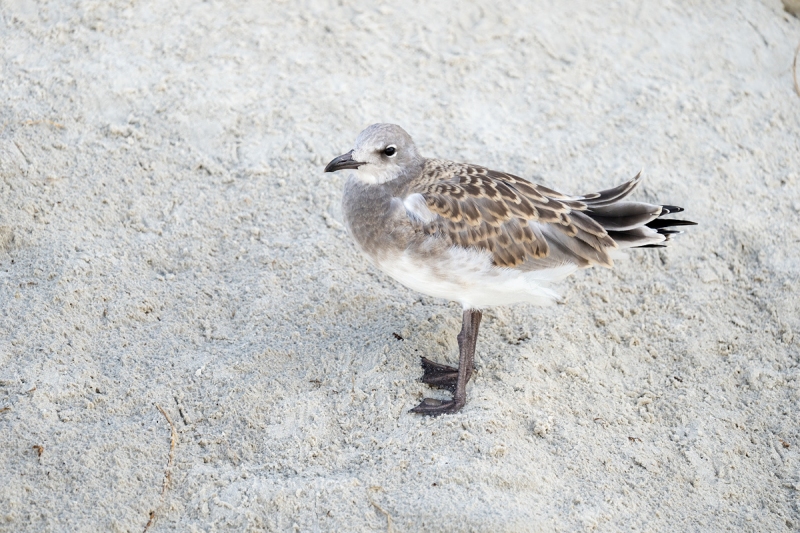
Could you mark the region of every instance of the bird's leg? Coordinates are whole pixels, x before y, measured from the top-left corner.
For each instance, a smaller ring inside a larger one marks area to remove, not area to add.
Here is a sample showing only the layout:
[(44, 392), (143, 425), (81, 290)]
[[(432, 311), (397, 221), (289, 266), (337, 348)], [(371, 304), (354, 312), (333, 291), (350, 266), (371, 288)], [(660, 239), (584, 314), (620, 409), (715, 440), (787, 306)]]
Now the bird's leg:
[(482, 316), (481, 311), (469, 309), (463, 312), (461, 331), (458, 336), (459, 352), (459, 365), (457, 369), (446, 365), (442, 365), (423, 358), (422, 363), (424, 371), (422, 381), (435, 386), (451, 390), (453, 394), (453, 399), (449, 401), (426, 398), (410, 412), (435, 416), (440, 414), (457, 412), (464, 406), (466, 399), (466, 385), (473, 373), (475, 349), (479, 327)]
[[(451, 393), (455, 393), (457, 386), (459, 369), (451, 366), (435, 362), (425, 357), (421, 357), (421, 364), (423, 371), (422, 382), (441, 389), (449, 390)], [(467, 334), (467, 317), (465, 315), (461, 330), (457, 337), (460, 353), (465, 349), (470, 349), (464, 345)], [(474, 370), (474, 360), (471, 359), (467, 368), (467, 375), (466, 380), (469, 381)], [(477, 332), (472, 342), (471, 349), (474, 357), (474, 344), (477, 337)], [(477, 318), (479, 323), (480, 317)], [(475, 328), (477, 331), (477, 324)]]

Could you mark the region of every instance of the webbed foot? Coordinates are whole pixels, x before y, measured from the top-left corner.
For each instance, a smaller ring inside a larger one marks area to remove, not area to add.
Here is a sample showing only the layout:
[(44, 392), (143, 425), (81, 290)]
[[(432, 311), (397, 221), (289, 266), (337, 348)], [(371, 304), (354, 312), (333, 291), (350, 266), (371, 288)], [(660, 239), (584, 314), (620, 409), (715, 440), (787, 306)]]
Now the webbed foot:
[(458, 369), (447, 365), (437, 363), (422, 356), (421, 363), (424, 372), (421, 381), (429, 385), (454, 392), (457, 384), (458, 376)]
[(463, 407), (464, 403), (463, 401), (459, 403), (455, 400), (441, 400), (430, 398), (424, 398), (420, 404), (409, 411), (411, 412), (431, 416), (438, 416), (444, 414), (448, 414), (455, 413)]

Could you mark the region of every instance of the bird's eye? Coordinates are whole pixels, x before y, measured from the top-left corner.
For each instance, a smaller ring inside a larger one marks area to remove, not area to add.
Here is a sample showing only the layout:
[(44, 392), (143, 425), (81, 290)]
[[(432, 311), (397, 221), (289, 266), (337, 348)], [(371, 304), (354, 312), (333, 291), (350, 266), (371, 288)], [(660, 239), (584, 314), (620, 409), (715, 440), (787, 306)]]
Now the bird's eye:
[(383, 152), (386, 156), (391, 157), (395, 155), (397, 151), (395, 146), (394, 145), (390, 145), (383, 150)]

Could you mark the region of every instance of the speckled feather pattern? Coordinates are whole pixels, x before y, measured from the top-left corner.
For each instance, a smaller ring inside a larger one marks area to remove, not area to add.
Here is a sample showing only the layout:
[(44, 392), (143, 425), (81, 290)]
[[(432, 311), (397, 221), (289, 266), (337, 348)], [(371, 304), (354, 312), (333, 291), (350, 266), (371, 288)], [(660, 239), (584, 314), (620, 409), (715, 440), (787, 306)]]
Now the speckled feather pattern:
[[(569, 196), (510, 174), (494, 171), (480, 166), (430, 159), (425, 162), (422, 174), (409, 185), (410, 191), (422, 194), (429, 210), (439, 216), (421, 228), (426, 233), (448, 239), (453, 245), (491, 251), (496, 266), (516, 267), (528, 261), (548, 257), (552, 245), (563, 248), (558, 239), (549, 241), (544, 234), (554, 231), (576, 241), (576, 258), (582, 267), (593, 263), (611, 267), (612, 261), (609, 252), (618, 247), (604, 227), (587, 214), (594, 202), (618, 201), (631, 192), (639, 180), (639, 176), (616, 189), (579, 197)], [(652, 210), (650, 219), (655, 218), (661, 213), (660, 209)], [(542, 225), (547, 225), (547, 232), (542, 232)]]

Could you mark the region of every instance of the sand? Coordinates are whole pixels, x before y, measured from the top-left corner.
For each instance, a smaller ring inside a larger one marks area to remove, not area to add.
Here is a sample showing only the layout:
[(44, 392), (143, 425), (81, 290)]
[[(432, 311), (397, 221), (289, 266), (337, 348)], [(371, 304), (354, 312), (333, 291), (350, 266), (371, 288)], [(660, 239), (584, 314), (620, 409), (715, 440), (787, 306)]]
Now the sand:
[[(5, 0), (0, 6), (0, 526), (3, 531), (796, 531), (800, 524), (800, 97), (794, 90), (792, 66), (800, 25), (776, 0), (731, 2), (540, 2), (524, 6), (492, 2), (342, 6), (335, 2), (49, 2)], [(455, 363), (459, 306), (417, 295), (365, 264), (341, 225), (340, 195), (346, 175), (323, 175), (324, 163), (350, 148), (359, 130), (374, 122), (395, 122), (410, 132), (425, 155), (484, 164), (575, 194), (594, 191), (646, 172), (637, 199), (684, 205), (697, 225), (665, 250), (637, 250), (611, 270), (582, 271), (560, 285), (564, 306), (499, 308), (485, 313), (467, 406), (457, 415), (429, 419), (407, 413), (430, 390), (418, 381), (420, 355)]]

